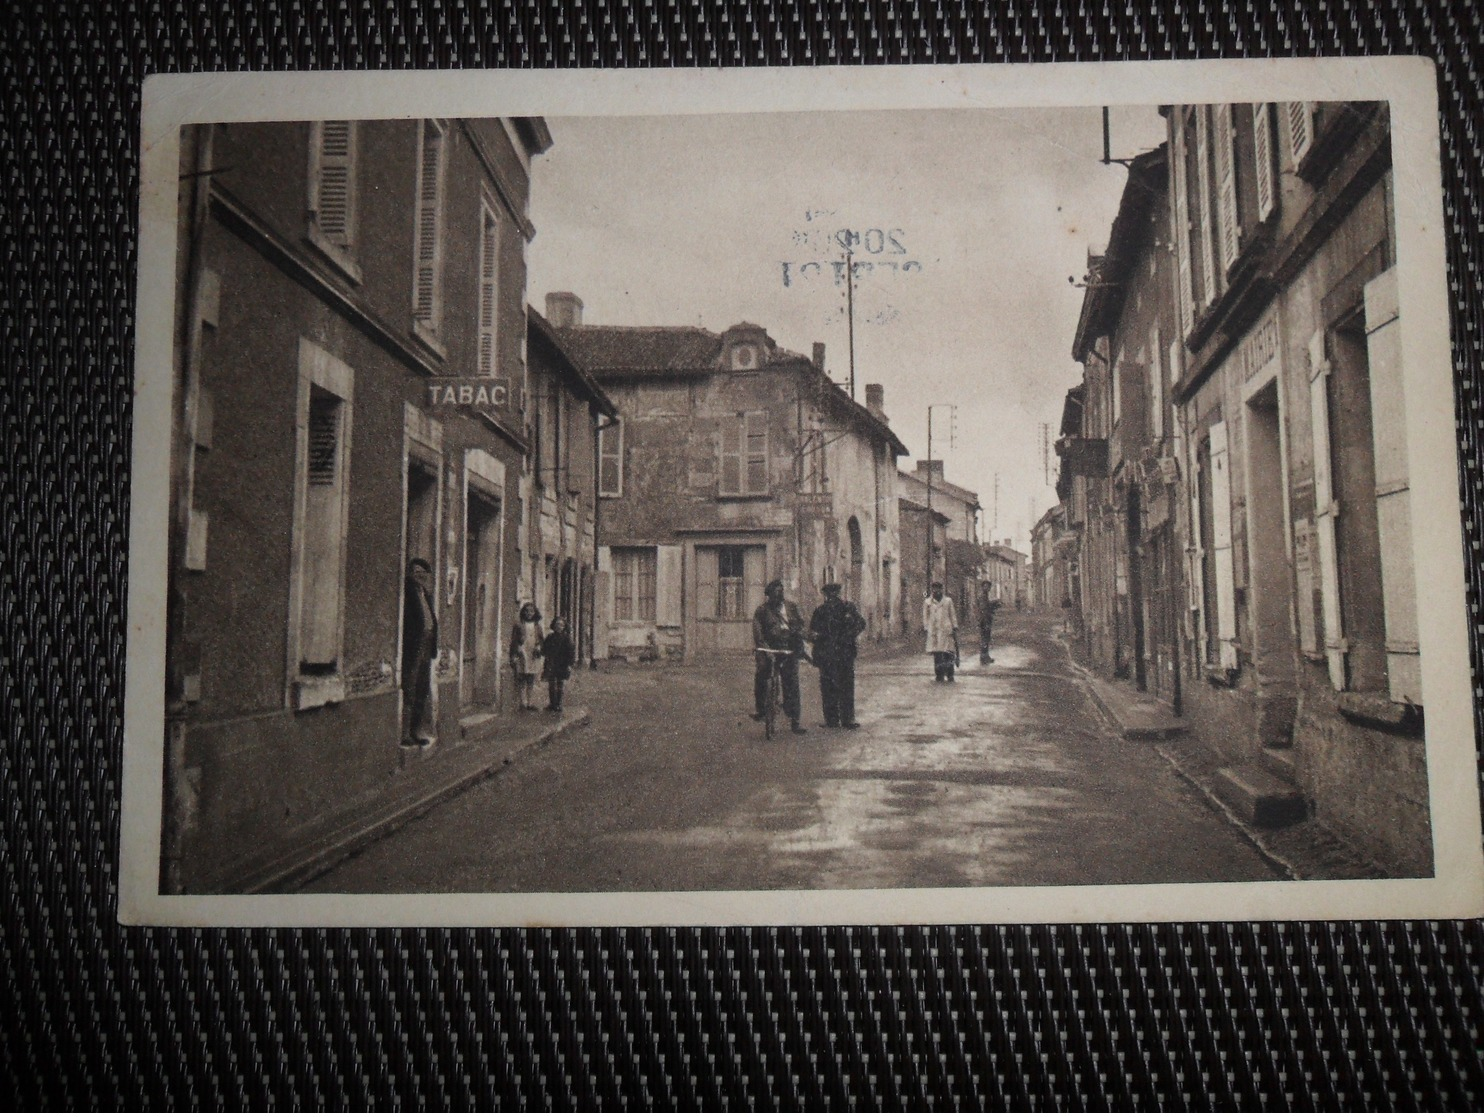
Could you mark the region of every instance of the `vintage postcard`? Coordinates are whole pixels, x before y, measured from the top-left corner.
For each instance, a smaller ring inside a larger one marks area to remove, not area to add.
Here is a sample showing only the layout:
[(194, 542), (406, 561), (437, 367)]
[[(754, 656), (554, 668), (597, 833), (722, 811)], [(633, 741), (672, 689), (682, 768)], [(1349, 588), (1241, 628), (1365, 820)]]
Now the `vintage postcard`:
[(538, 925), (1120, 921), (1479, 916), (1484, 911), (1435, 86), (1430, 62), (1367, 60), (658, 72), (201, 75), (153, 78), (145, 85), (120, 915), (124, 922), (193, 925)]

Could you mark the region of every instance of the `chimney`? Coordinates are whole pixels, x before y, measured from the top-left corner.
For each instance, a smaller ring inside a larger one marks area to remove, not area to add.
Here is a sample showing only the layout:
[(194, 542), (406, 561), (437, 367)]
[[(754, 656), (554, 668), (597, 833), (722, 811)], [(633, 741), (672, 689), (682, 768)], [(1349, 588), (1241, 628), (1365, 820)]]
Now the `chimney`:
[(821, 342), (814, 342), (812, 350), (812, 358), (815, 368), (822, 373), (825, 371), (825, 344)]
[(880, 384), (865, 384), (865, 400), (867, 409), (875, 413), (884, 413), (884, 387)]
[(939, 480), (943, 479), (944, 465), (942, 459), (918, 459), (916, 465), (916, 472), (923, 474), (929, 474)]
[(546, 318), (555, 327), (561, 328), (582, 326), (583, 301), (573, 292), (549, 292), (546, 296)]

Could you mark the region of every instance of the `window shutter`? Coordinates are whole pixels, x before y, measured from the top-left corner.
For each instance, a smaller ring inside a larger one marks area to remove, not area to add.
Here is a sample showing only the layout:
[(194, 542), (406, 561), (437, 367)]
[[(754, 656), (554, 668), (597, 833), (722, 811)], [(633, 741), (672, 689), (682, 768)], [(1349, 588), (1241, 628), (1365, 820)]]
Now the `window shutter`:
[(662, 626), (679, 626), (682, 622), (682, 564), (683, 548), (678, 545), (663, 545), (656, 548), (656, 592), (655, 623)]
[(342, 598), (343, 506), (345, 494), (343, 431), (343, 401), (324, 391), (312, 389), (305, 424), (305, 502), (302, 561), (302, 601), (300, 647), (301, 666), (318, 668), (335, 667), (339, 658)]
[(496, 329), (499, 226), (495, 215), (486, 202), (482, 203), (479, 275), (479, 328), (477, 370), (480, 376), (493, 377), (496, 373)]
[(720, 439), (719, 490), (723, 495), (739, 495), (742, 491), (743, 463), (744, 421), (743, 417), (726, 417), (720, 421)]
[(440, 205), (440, 187), (443, 133), (439, 124), (432, 120), (424, 120), (421, 129), (421, 146), (419, 157), (415, 238), (415, 269), (414, 314), (419, 321), (436, 329), (437, 324)]
[(697, 580), (695, 614), (699, 619), (716, 619), (718, 610), (719, 548), (707, 546), (696, 548), (696, 574)]
[(1211, 619), (1203, 616), (1205, 596), (1202, 532), (1201, 482), (1199, 456), (1195, 440), (1191, 439), (1188, 444), (1189, 512), (1187, 539), (1189, 611), (1200, 619), (1193, 627), (1192, 635), (1199, 649), (1206, 645), (1205, 630)]
[(1234, 265), (1238, 255), (1241, 234), (1237, 202), (1234, 113), (1235, 105), (1221, 105), (1214, 108), (1217, 184), (1217, 221), (1223, 274), (1227, 274)]
[(1177, 107), (1172, 113), (1172, 186), (1174, 203), (1172, 207), (1173, 239), (1177, 258), (1178, 280), (1177, 297), (1181, 338), (1188, 336), (1192, 328), (1193, 304), (1190, 225), (1185, 136), (1185, 109)]
[(1313, 104), (1308, 102), (1297, 101), (1286, 103), (1286, 117), (1289, 145), (1295, 170), (1301, 165), (1312, 146), (1313, 138)]
[(1163, 350), (1159, 326), (1156, 324), (1151, 327), (1148, 353), (1149, 401), (1150, 410), (1149, 429), (1151, 437), (1157, 442), (1162, 441), (1164, 436), (1165, 387), (1165, 373), (1163, 365)]
[(1309, 347), (1309, 371), (1314, 471), (1315, 529), (1319, 555), (1324, 643), (1332, 685), (1337, 690), (1345, 689), (1347, 645), (1343, 635), (1338, 581), (1336, 527), (1340, 510), (1334, 498), (1328, 402), (1329, 363), (1326, 356), (1324, 332), (1319, 330), (1312, 336)]
[(1213, 570), (1216, 581), (1216, 632), (1221, 667), (1232, 669), (1237, 667), (1231, 501), (1229, 462), (1228, 432), (1224, 421), (1215, 423), (1210, 428), (1210, 466), (1211, 470)]
[(320, 232), (331, 244), (348, 249), (352, 238), (353, 216), (353, 166), (355, 134), (353, 121), (323, 121), (318, 128), (318, 158), (314, 220)]
[(769, 468), (768, 451), (767, 412), (751, 411), (746, 414), (746, 467), (745, 490), (750, 495), (766, 494), (768, 490)]
[(1374, 453), (1389, 692), (1393, 701), (1423, 703), (1417, 623), (1417, 609), (1406, 432), (1406, 409), (1399, 324), (1397, 274), (1393, 268), (1369, 282), (1365, 289), (1367, 348), (1373, 423)]
[(1196, 106), (1197, 205), (1193, 216), (1196, 233), (1199, 243), (1202, 286), (1200, 306), (1204, 308), (1215, 301), (1216, 269), (1214, 260), (1210, 155), (1208, 120), (1209, 106)]
[(766, 547), (750, 546), (745, 549), (743, 557), (743, 566), (745, 586), (744, 608), (746, 617), (750, 619), (753, 613), (763, 603), (766, 569)]
[(614, 424), (599, 429), (599, 495), (617, 497), (622, 496), (622, 458), (623, 428), (621, 420), (615, 420)]
[(1257, 216), (1259, 222), (1265, 222), (1272, 214), (1276, 206), (1276, 198), (1273, 157), (1271, 104), (1267, 103), (1257, 103), (1252, 106), (1255, 161), (1255, 181), (1258, 207)]

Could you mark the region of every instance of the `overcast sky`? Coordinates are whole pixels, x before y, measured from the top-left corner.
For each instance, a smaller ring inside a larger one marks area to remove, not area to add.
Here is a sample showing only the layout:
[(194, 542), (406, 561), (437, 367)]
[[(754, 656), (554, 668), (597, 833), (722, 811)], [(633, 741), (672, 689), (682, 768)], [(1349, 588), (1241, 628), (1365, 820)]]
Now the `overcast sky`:
[[(869, 381), (883, 384), (890, 423), (916, 459), (927, 456), (927, 405), (956, 404), (955, 444), (948, 446), (949, 409), (933, 411), (933, 456), (945, 458), (948, 479), (980, 493), (984, 538), (1010, 538), (1027, 550), (1030, 526), (1057, 499), (1042, 470), (1041, 423), (1059, 423), (1062, 397), (1081, 375), (1069, 356), (1082, 293), (1067, 282), (1084, 274), (1087, 251), (1102, 249), (1125, 182), (1123, 167), (1102, 165), (1101, 112), (1096, 106), (1081, 110), (972, 110), (583, 118), (547, 117), (555, 144), (535, 162), (531, 215), (538, 231), (529, 249), (529, 298), (542, 308), (546, 291), (572, 290), (585, 302), (585, 323), (602, 325), (700, 325), (717, 332), (745, 319), (763, 325), (780, 346), (807, 355), (816, 340), (827, 344), (826, 366), (838, 382), (849, 376), (845, 291), (829, 261), (844, 259), (837, 232), (856, 232), (855, 260), (877, 266), (860, 270), (855, 291), (857, 398)], [(1152, 106), (1112, 112), (1112, 154), (1126, 158), (1163, 142), (1163, 121)]]

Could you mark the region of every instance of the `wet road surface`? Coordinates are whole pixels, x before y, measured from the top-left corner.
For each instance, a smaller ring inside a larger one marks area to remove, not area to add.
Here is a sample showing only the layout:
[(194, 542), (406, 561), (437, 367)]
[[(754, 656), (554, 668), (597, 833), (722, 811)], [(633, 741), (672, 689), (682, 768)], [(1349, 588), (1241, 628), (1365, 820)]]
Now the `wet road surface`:
[(954, 684), (936, 684), (926, 655), (865, 659), (858, 667), (858, 731), (820, 729), (817, 675), (806, 666), (801, 672), (808, 735), (764, 741), (761, 726), (750, 720), (751, 660), (723, 660), (691, 667), (623, 666), (578, 676), (570, 700), (592, 709), (591, 725), (523, 756), (501, 774), (415, 820), (303, 888), (305, 892), (577, 891), (1116, 884), (1280, 879), (1280, 874), (1145, 742), (1125, 741), (1106, 730), (1054, 635), (1051, 615), (1002, 615), (991, 666), (969, 657)]

